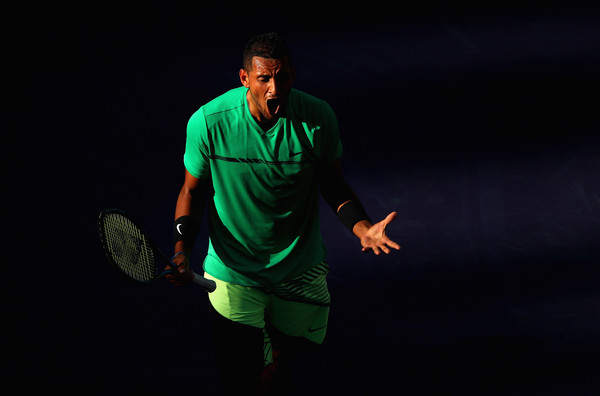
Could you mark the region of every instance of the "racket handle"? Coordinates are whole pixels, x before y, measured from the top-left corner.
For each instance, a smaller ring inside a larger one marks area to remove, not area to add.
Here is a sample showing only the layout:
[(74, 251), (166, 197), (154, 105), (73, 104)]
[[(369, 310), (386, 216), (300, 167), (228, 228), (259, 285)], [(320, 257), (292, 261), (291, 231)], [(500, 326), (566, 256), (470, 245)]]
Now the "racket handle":
[(207, 292), (211, 293), (212, 292), (216, 289), (216, 283), (212, 280), (207, 279), (202, 276), (195, 273), (194, 274), (194, 278), (193, 282), (199, 285), (204, 288)]

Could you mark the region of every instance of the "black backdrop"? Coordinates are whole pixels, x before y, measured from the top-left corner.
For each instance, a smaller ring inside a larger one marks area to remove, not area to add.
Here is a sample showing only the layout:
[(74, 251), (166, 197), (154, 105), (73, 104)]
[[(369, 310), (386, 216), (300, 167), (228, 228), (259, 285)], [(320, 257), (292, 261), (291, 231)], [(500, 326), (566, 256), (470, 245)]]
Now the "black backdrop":
[[(375, 219), (395, 210), (400, 214), (388, 232), (404, 249), (385, 258), (361, 254), (358, 243), (323, 206), (322, 226), (329, 253), (333, 301), (329, 334), (321, 353), (309, 352), (299, 362), (297, 394), (347, 395), (352, 394), (595, 394), (598, 388), (600, 313), (599, 275), (600, 207), (598, 89), (600, 58), (600, 23), (598, 11), (587, 6), (506, 2), (478, 6), (439, 2), (408, 6), (367, 4), (334, 9), (319, 3), (189, 6), (186, 2), (98, 3), (20, 7), (8, 14), (16, 23), (4, 31), (13, 69), (6, 77), (12, 88), (9, 129), (5, 138), (18, 160), (5, 161), (7, 189), (17, 187), (16, 204), (6, 205), (9, 223), (21, 225), (4, 251), (15, 265), (7, 274), (9, 374), (17, 387), (81, 391), (87, 394), (215, 394), (217, 389), (206, 317), (206, 294), (194, 288), (176, 288), (162, 282), (148, 288), (127, 283), (109, 269), (98, 246), (95, 225), (98, 212), (107, 206), (127, 209), (169, 252), (173, 209), (183, 175), (182, 157), (187, 118), (204, 103), (240, 83), (237, 76), (244, 42), (255, 33), (276, 30), (285, 35), (294, 53), (297, 70), (296, 87), (329, 101), (338, 116), (345, 152), (343, 163), (346, 175)], [(193, 263), (199, 271), (206, 238), (205, 229)]]

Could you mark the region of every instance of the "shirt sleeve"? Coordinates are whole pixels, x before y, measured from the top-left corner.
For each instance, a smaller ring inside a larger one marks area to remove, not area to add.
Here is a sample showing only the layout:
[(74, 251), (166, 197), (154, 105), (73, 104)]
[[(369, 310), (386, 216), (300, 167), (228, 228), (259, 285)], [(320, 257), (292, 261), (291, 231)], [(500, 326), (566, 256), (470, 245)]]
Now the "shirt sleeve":
[(208, 145), (208, 131), (203, 110), (201, 107), (197, 112), (193, 114), (188, 123), (187, 128), (187, 134), (184, 158), (184, 166), (190, 174), (197, 178), (204, 179), (208, 177), (210, 173), (210, 169)]
[(321, 127), (318, 136), (318, 145), (320, 148), (320, 156), (322, 160), (326, 160), (332, 162), (340, 158), (343, 152), (342, 145), (339, 133), (339, 129), (336, 115), (330, 105), (323, 101), (323, 109)]

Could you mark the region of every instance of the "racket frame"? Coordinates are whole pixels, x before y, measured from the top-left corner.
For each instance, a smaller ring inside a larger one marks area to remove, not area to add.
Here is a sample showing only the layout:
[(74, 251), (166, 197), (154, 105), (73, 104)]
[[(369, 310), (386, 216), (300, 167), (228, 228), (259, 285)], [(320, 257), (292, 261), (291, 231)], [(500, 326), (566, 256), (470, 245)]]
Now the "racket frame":
[[(109, 263), (128, 279), (140, 284), (148, 284), (158, 279), (167, 274), (176, 272), (177, 265), (173, 263), (171, 259), (163, 252), (149, 236), (143, 227), (124, 211), (120, 209), (112, 208), (101, 210), (98, 219), (98, 232), (102, 248)], [(153, 279), (146, 281), (136, 279), (120, 267), (115, 261), (107, 246), (107, 240), (105, 230), (103, 225), (104, 217), (113, 214), (115, 214), (123, 217), (132, 223), (138, 230), (156, 257), (161, 259), (165, 264), (169, 264), (174, 268), (169, 270), (160, 270), (156, 261), (154, 275)], [(194, 277), (193, 282), (202, 287), (208, 292), (213, 292), (216, 288), (216, 284), (213, 280), (207, 279), (197, 273), (193, 272)]]

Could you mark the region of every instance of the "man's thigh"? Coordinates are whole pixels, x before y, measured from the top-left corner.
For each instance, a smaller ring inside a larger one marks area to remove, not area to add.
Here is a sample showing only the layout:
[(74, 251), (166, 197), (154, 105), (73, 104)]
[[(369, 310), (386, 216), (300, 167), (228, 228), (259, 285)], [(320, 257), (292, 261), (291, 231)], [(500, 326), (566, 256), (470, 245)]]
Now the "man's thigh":
[(275, 296), (271, 296), (267, 314), (272, 325), (278, 330), (286, 335), (293, 337), (301, 337), (318, 344), (323, 342), (326, 334), (329, 314), (329, 306), (323, 306), (306, 303), (291, 301), (282, 299)]

